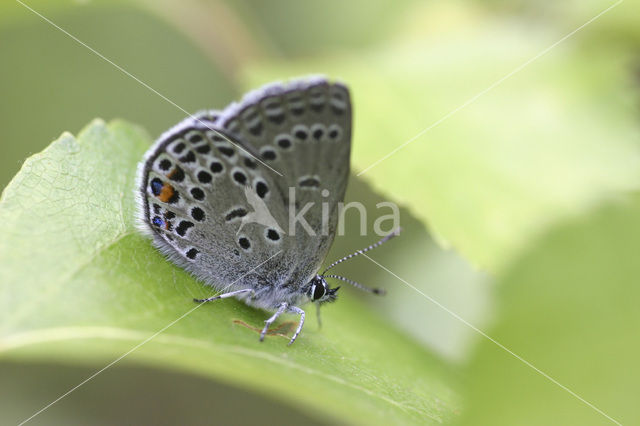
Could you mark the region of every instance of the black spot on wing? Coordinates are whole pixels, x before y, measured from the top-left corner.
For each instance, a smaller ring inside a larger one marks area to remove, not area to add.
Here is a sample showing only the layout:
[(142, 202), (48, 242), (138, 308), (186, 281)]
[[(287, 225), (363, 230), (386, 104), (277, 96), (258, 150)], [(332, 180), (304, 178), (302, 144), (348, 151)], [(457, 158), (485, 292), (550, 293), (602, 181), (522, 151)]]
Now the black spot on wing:
[(193, 223), (188, 221), (182, 220), (178, 225), (176, 228), (176, 233), (182, 237), (186, 235), (187, 230), (194, 226), (194, 224)]
[(194, 144), (199, 142), (203, 140), (203, 136), (202, 135), (198, 133), (195, 133), (189, 136), (189, 141)]
[(242, 249), (247, 250), (249, 249), (251, 245), (249, 239), (245, 237), (242, 237), (238, 239), (238, 243)]
[(230, 158), (231, 157), (235, 154), (235, 152), (233, 148), (226, 146), (222, 145), (224, 146), (218, 146), (217, 148), (219, 152), (225, 156)]
[(308, 132), (306, 130), (302, 129), (299, 129), (295, 131), (294, 134), (296, 138), (302, 141), (306, 140), (308, 136)]
[(211, 162), (209, 167), (212, 173), (217, 174), (221, 173), (224, 169), (222, 162), (216, 161), (215, 160)]
[(201, 188), (195, 187), (191, 189), (190, 192), (193, 198), (199, 201), (201, 201), (205, 198), (205, 194), (203, 190)]
[(177, 182), (181, 182), (184, 180), (185, 176), (183, 169), (176, 165), (172, 171), (167, 175), (170, 180)]
[(191, 209), (191, 217), (197, 221), (201, 222), (205, 220), (205, 214), (203, 210), (199, 207), (195, 207)]
[(276, 152), (271, 148), (267, 148), (264, 148), (261, 153), (263, 159), (269, 161), (275, 160), (277, 157)]
[(269, 192), (269, 188), (265, 182), (259, 181), (256, 185), (255, 190), (256, 188), (256, 192), (260, 198), (264, 198), (267, 194)]
[(186, 146), (182, 141), (174, 146), (173, 151), (174, 153), (179, 154), (185, 149)]
[(195, 147), (196, 152), (197, 152), (201, 154), (207, 154), (211, 151), (211, 147), (207, 144), (203, 144), (205, 145), (199, 146), (196, 149)]
[(313, 177), (307, 177), (299, 180), (299, 186), (304, 187), (314, 187), (316, 188), (320, 186), (320, 182), (317, 178)]
[(279, 137), (278, 137), (276, 141), (276, 143), (280, 148), (284, 149), (288, 149), (292, 146), (292, 142), (290, 137), (287, 135), (283, 135)]
[(197, 173), (197, 179), (202, 183), (206, 184), (211, 182), (212, 178), (211, 174), (203, 170), (202, 170)]
[(268, 120), (277, 125), (278, 125), (282, 124), (285, 120), (285, 115), (282, 113), (278, 113), (280, 114), (268, 115), (267, 116)]
[(256, 169), (257, 167), (257, 163), (253, 160), (250, 158), (246, 157), (245, 156), (244, 161), (245, 166), (251, 169)]
[(198, 250), (194, 248), (190, 248), (185, 254), (188, 259), (194, 260), (199, 253), (199, 251)]
[(231, 210), (225, 217), (225, 221), (230, 221), (234, 219), (243, 217), (248, 214), (247, 213), (247, 212), (248, 211), (243, 208), (238, 208)]
[(268, 229), (266, 233), (266, 236), (269, 240), (276, 241), (280, 240), (280, 234), (274, 229)]
[(249, 132), (253, 135), (255, 136), (259, 136), (262, 132), (263, 128), (263, 126), (261, 122), (257, 122), (256, 124), (249, 128)]
[(166, 159), (162, 159), (158, 164), (158, 166), (162, 171), (166, 171), (170, 169), (172, 165), (172, 162), (169, 160), (165, 158)]
[(192, 151), (188, 151), (185, 155), (182, 156), (178, 159), (183, 163), (192, 163), (196, 161), (196, 157), (194, 153)]
[(239, 170), (235, 170), (237, 171), (233, 172), (233, 177), (234, 181), (241, 185), (242, 185), (246, 184), (247, 180), (247, 177), (245, 173)]

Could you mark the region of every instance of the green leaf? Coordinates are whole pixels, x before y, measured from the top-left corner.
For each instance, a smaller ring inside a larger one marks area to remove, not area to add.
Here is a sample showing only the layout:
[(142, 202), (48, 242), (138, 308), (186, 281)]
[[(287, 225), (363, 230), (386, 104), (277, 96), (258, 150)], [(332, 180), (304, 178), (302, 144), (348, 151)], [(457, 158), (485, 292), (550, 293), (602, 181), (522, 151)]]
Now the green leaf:
[[(525, 254), (500, 280), (498, 320), (489, 335), (607, 415), (623, 424), (640, 424), (640, 413), (637, 408), (637, 400), (640, 393), (640, 341), (637, 336), (640, 329), (640, 289), (638, 285), (640, 241), (640, 195), (606, 206), (579, 220), (556, 228)], [(486, 340), (479, 348), (469, 370), (469, 406), (463, 423), (468, 425), (613, 424), (609, 419), (501, 349)]]
[[(234, 300), (195, 306), (191, 299), (208, 295), (212, 291), (164, 259), (147, 240), (134, 231), (134, 177), (136, 165), (151, 142), (145, 131), (120, 121), (106, 125), (98, 119), (76, 137), (66, 133), (40, 154), (31, 157), (6, 189), (0, 202), (0, 221), (6, 231), (0, 243), (0, 357), (15, 360), (55, 360), (74, 364), (85, 363), (101, 366), (136, 347), (124, 360), (189, 371), (276, 397), (288, 404), (300, 406), (324, 420), (366, 424), (410, 423), (437, 423), (450, 420), (458, 408), (456, 377), (443, 362), (395, 330), (356, 300), (345, 297), (324, 312), (324, 328), (319, 331), (311, 314), (299, 341), (287, 348), (287, 337), (273, 335), (260, 345), (257, 332), (245, 325), (260, 327), (267, 315)], [(25, 418), (41, 407), (32, 407), (32, 412), (25, 412)], [(291, 322), (280, 323), (286, 328)]]
[[(71, 424), (136, 425), (160, 424), (203, 425), (215, 423), (224, 423), (232, 419), (234, 424), (258, 424), (268, 419), (269, 423), (285, 426), (324, 426), (328, 424), (311, 416), (306, 408), (283, 404), (273, 398), (223, 383), (210, 380), (205, 376), (127, 363), (118, 363), (103, 374), (51, 407), (41, 416), (35, 418), (27, 424), (67, 425)], [(0, 411), (3, 424), (17, 424), (38, 407), (42, 407), (51, 401), (52, 396), (71, 388), (95, 373), (96, 367), (92, 365), (69, 365), (52, 362), (48, 363), (16, 362), (0, 362), (0, 375), (2, 382), (0, 389)]]
[[(474, 264), (496, 273), (545, 228), (561, 218), (580, 213), (613, 194), (638, 188), (640, 177), (640, 157), (637, 122), (632, 77), (628, 65), (633, 55), (622, 49), (581, 49), (579, 32), (525, 67), (518, 68), (585, 21), (577, 20), (564, 28), (539, 27), (520, 16), (521, 21), (492, 19), (475, 6), (456, 2), (418, 5), (394, 41), (373, 52), (354, 55), (332, 55), (297, 61), (257, 64), (247, 72), (247, 88), (273, 79), (322, 72), (346, 82), (351, 88), (354, 105), (354, 144), (352, 160), (356, 171), (366, 171), (362, 177), (385, 196), (406, 204), (442, 242), (449, 243)], [(599, 22), (582, 31), (597, 31)], [(392, 152), (413, 139), (405, 148)]]

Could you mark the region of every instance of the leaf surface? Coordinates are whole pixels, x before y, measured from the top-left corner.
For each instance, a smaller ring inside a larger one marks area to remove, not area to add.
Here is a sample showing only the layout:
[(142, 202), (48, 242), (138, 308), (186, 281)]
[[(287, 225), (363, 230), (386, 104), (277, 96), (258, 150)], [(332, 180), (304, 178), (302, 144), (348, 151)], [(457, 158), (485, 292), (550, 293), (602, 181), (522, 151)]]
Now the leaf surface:
[[(438, 423), (451, 418), (458, 409), (456, 380), (446, 364), (398, 332), (358, 302), (346, 297), (325, 311), (323, 329), (319, 331), (311, 314), (300, 339), (290, 348), (285, 335), (272, 335), (261, 345), (255, 328), (259, 328), (268, 315), (234, 300), (195, 306), (191, 298), (209, 295), (212, 291), (166, 260), (134, 228), (134, 177), (136, 166), (150, 143), (148, 135), (136, 127), (118, 120), (107, 125), (97, 119), (76, 137), (66, 133), (41, 153), (30, 158), (4, 192), (0, 205), (0, 220), (8, 230), (0, 243), (0, 356), (20, 360), (52, 360), (101, 366), (130, 351), (126, 359), (145, 364), (186, 370), (268, 394), (296, 406), (302, 405), (320, 418), (367, 424), (410, 423)], [(287, 317), (280, 325), (289, 333), (295, 317)]]

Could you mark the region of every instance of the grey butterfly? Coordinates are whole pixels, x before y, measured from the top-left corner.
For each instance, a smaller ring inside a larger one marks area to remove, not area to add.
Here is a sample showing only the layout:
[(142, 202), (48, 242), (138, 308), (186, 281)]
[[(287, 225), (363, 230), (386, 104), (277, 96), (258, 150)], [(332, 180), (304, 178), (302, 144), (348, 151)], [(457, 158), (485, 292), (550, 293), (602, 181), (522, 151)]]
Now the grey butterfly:
[(147, 152), (138, 169), (139, 228), (153, 237), (154, 244), (173, 262), (222, 293), (210, 298), (194, 300), (202, 303), (234, 296), (251, 306), (273, 312), (259, 338), (263, 340), (271, 324), (284, 312), (300, 315), (300, 322), (289, 344), (295, 341), (304, 324), (305, 312), (299, 307), (309, 302), (319, 304), (336, 300), (338, 287), (330, 288), (325, 278), (339, 279), (362, 289), (380, 294), (380, 290), (370, 289), (339, 275), (324, 275), (327, 270), (347, 259), (376, 247), (397, 233), (393, 233), (375, 244), (333, 263), (323, 273), (318, 273), (333, 240), (338, 218), (338, 205), (343, 199), (349, 175), (351, 135), (351, 107), (349, 91), (345, 85), (320, 78), (302, 78), (283, 84), (270, 84), (246, 95), (240, 103), (233, 103), (221, 111), (205, 111), (184, 120), (163, 134)]

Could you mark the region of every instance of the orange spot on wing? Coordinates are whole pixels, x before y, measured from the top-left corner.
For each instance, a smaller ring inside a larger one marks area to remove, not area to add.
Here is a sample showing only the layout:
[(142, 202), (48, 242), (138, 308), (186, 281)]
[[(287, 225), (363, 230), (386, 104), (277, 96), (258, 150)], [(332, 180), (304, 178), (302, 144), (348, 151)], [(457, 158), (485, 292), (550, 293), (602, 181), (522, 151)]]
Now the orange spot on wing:
[(169, 201), (174, 194), (175, 190), (174, 189), (170, 184), (166, 183), (165, 183), (162, 188), (160, 193), (158, 196), (158, 198), (161, 202), (166, 203)]

